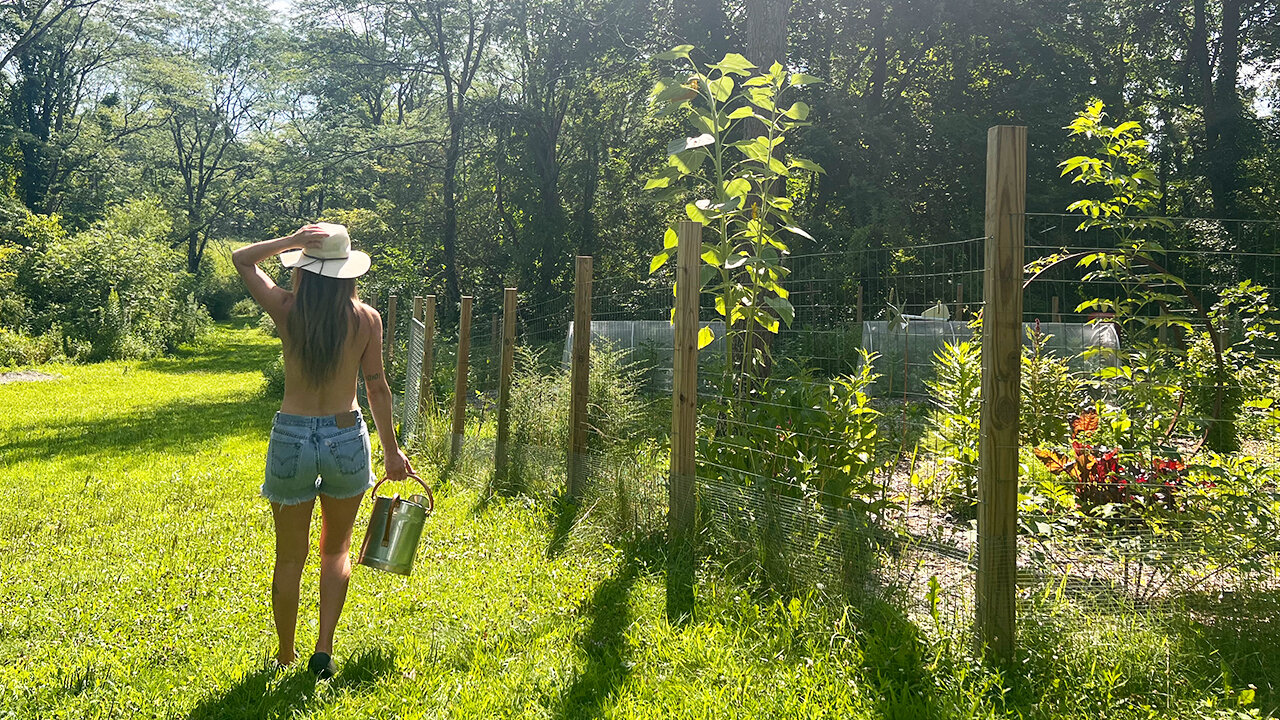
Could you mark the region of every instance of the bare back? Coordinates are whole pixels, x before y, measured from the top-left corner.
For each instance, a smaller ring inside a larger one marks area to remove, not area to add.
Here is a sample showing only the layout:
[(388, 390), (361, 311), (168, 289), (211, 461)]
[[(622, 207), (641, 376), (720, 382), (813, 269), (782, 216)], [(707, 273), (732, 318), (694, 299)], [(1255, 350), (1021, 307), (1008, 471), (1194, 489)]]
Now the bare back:
[(354, 311), (345, 342), (335, 370), (324, 383), (317, 387), (306, 378), (296, 354), (291, 351), (291, 340), (288, 335), (287, 318), (292, 311), (294, 300), (286, 301), (283, 318), (276, 320), (284, 348), (285, 390), (280, 412), (309, 416), (331, 415), (359, 408), (356, 399), (357, 376), (369, 352), (380, 353), (380, 343), (372, 343), (376, 323), (372, 320), (376, 314), (373, 309), (361, 302), (353, 301)]

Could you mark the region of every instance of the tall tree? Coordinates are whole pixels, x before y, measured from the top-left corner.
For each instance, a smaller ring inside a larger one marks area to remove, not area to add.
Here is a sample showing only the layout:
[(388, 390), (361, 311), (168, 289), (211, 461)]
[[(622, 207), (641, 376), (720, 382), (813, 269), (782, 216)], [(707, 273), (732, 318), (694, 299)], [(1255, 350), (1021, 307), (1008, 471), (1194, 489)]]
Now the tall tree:
[(248, 186), (244, 182), (256, 167), (244, 144), (253, 133), (264, 131), (270, 108), (269, 86), (274, 73), (272, 45), (278, 39), (265, 7), (250, 0), (189, 0), (177, 8), (165, 33), (166, 41), (144, 68), (144, 77), (153, 94), (155, 109), (170, 140), (171, 166), (178, 176), (176, 203), (185, 219), (174, 245), (185, 245), (188, 272), (198, 272), (210, 237), (210, 231)]
[(458, 226), (459, 164), (464, 148), (467, 114), (477, 74), (486, 61), (488, 47), (496, 22), (496, 0), (467, 0), (457, 4), (443, 0), (409, 1), (404, 5), (414, 21), (430, 41), (434, 52), (434, 69), (443, 84), (446, 129), (442, 191), (444, 207), (442, 237), (445, 293), (449, 306), (460, 298), (460, 275), (458, 267)]

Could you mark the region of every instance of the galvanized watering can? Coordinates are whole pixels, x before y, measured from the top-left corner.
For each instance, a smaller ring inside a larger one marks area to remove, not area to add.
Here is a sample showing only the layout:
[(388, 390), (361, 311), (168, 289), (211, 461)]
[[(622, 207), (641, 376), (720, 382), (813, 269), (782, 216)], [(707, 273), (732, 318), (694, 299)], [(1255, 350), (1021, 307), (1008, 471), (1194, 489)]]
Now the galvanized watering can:
[(378, 488), (386, 479), (381, 480), (375, 485), (371, 494), (373, 501), (373, 512), (362, 543), (358, 559), (359, 564), (406, 576), (410, 575), (414, 559), (426, 518), (434, 510), (434, 500), (430, 488), (415, 474), (408, 476), (421, 484), (425, 494), (415, 494), (406, 499), (396, 494), (390, 497), (377, 495)]

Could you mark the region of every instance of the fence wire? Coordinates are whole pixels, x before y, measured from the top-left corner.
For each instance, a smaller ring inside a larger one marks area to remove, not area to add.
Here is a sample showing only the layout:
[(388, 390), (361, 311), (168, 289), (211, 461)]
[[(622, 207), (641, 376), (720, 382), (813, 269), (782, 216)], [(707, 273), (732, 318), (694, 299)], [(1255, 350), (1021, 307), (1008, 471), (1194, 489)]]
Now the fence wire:
[[(1149, 264), (1128, 263), (1139, 276), (1095, 272), (1097, 252), (1115, 253), (1118, 244), (1101, 232), (1077, 232), (1078, 219), (1031, 213), (1025, 219), (1028, 284), (1023, 294), (1023, 353), (1017, 542), (983, 561), (1008, 562), (1023, 632), (1048, 632), (1064, 619), (1109, 618), (1111, 630), (1191, 615), (1215, 623), (1242, 616), (1239, 601), (1280, 590), (1280, 506), (1276, 462), (1280, 369), (1274, 334), (1280, 226), (1186, 220), (1169, 223)], [(895, 602), (921, 621), (968, 631), (977, 599), (980, 431), (984, 249), (989, 239), (975, 236), (927, 244), (898, 243), (786, 258), (785, 284), (796, 315), (775, 334), (727, 333), (712, 294), (703, 295), (700, 320), (718, 339), (698, 355), (698, 551), (703, 563), (781, 593), (817, 593), (843, 599), (869, 595)], [(519, 305), (506, 472), (496, 471), (496, 404), (501, 343), (489, 315), (472, 321), (465, 431), (455, 439), (450, 419), (457, 339), (438, 333), (430, 398), (406, 400), (411, 442), (450, 478), (500, 493), (544, 498), (557, 508), (567, 486), (573, 293)], [(635, 538), (661, 532), (666, 513), (672, 403), (671, 276), (660, 273), (638, 289), (625, 277), (594, 277), (589, 414), (584, 495), (572, 514), (555, 515), (556, 538), (594, 522), (612, 534)], [(1116, 305), (1136, 292), (1155, 298), (1145, 305)], [(1219, 393), (1236, 413), (1225, 431)], [(1218, 361), (1207, 330), (1222, 326)], [(409, 394), (417, 387), (412, 362), (406, 372)], [(762, 363), (742, 363), (758, 349)]]
[(1280, 227), (1274, 223), (1161, 217), (1159, 225), (1142, 231), (1143, 249), (1131, 251), (1108, 230), (1078, 230), (1079, 218), (1055, 214), (1028, 214), (1025, 228), (1028, 281), (1024, 294), (1024, 320), (1050, 335), (1049, 321), (1113, 329), (1120, 341), (1114, 358), (1104, 365), (1082, 368), (1077, 357), (1033, 341), (1024, 356), (1023, 377), (1018, 595), (1024, 618), (1042, 625), (1089, 615), (1098, 626), (1159, 628), (1196, 622), (1212, 625), (1275, 620), (1256, 608), (1280, 590), (1280, 496), (1277, 485), (1278, 427), (1274, 410), (1280, 400), (1276, 299), (1280, 276)]

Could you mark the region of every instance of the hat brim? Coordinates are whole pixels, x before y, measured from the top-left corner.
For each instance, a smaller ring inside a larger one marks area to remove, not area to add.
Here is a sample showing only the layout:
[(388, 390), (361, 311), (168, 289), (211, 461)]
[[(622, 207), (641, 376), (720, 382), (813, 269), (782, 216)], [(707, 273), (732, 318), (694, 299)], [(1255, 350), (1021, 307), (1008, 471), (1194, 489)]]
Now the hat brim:
[(371, 260), (368, 254), (361, 251), (352, 250), (347, 258), (333, 258), (329, 259), (317, 258), (305, 255), (302, 250), (290, 250), (280, 254), (279, 259), (284, 267), (300, 269), (324, 276), (343, 279), (359, 277), (367, 272), (371, 265)]

